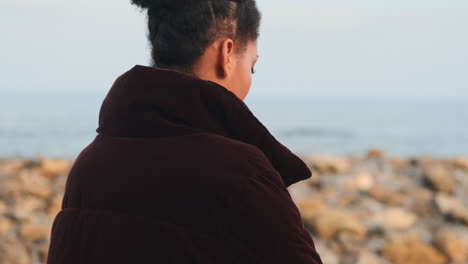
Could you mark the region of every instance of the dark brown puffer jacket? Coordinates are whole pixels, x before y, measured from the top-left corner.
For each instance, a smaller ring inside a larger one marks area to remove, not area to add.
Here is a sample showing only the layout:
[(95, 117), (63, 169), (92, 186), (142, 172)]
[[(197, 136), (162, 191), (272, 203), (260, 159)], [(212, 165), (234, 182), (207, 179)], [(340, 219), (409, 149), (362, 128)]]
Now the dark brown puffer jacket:
[(301, 216), (286, 187), (312, 176), (311, 172), (302, 160), (274, 138), (243, 102), (232, 92), (214, 82), (203, 80), (181, 72), (148, 66), (136, 65), (116, 79), (102, 104), (99, 117), (98, 135), (79, 154), (68, 176), (61, 210), (54, 219), (47, 264), (118, 264), (122, 263), (201, 264), (280, 264), (322, 264), (311, 236), (304, 227)]

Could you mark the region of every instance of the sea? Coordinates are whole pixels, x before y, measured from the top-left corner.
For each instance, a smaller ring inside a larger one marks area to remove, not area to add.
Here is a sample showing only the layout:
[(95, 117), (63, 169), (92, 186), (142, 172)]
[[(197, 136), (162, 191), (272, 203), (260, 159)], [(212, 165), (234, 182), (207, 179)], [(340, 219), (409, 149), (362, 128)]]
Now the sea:
[[(268, 129), (273, 136), (292, 151), (301, 154), (363, 155), (371, 148), (381, 148), (388, 156), (401, 157), (431, 156), (445, 158), (468, 156), (468, 99), (409, 98), (401, 97), (356, 97), (272, 96), (249, 96), (244, 101), (252, 112)], [(23, 157), (32, 158), (42, 155), (54, 158), (75, 158), (96, 136), (99, 110), (106, 93), (23, 93), (2, 93), (0, 100), (0, 157)]]

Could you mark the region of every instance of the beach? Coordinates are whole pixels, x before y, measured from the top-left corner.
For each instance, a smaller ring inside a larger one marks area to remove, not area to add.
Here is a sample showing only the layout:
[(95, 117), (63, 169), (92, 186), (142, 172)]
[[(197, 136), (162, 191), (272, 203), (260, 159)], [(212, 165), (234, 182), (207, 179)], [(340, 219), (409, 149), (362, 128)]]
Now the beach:
[[(123, 257), (158, 258), (163, 251), (174, 260), (179, 257), (195, 262), (257, 264), (303, 264), (316, 256), (304, 236), (309, 233), (324, 264), (468, 264), (468, 121), (468, 39), (468, 1), (247, 1), (189, 2), (145, 0), (109, 1), (0, 0), (0, 26), (2, 34), (0, 93), (0, 264), (46, 264), (54, 220), (59, 219), (55, 252), (77, 262), (77, 254), (100, 263), (95, 254), (109, 262), (109, 255), (124, 263)], [(313, 175), (282, 190), (281, 182), (270, 181), (271, 186), (290, 201), (273, 198), (258, 202), (263, 190), (258, 175), (267, 183), (266, 173), (274, 170), (265, 161), (257, 167), (256, 160), (267, 160), (287, 179), (301, 178), (307, 171), (301, 163), (281, 148), (269, 146), (279, 143), (302, 159)], [(77, 157), (87, 157), (76, 176), (70, 204), (63, 202), (68, 177)], [(214, 139), (215, 160), (206, 157), (205, 144), (188, 131)], [(303, 235), (277, 242), (269, 237), (288, 237), (278, 224)], [(102, 146), (103, 156), (86, 148), (94, 143)], [(118, 145), (101, 145), (101, 135)], [(90, 209), (61, 211), (63, 205)], [(251, 167), (236, 166), (245, 157)], [(252, 150), (248, 156), (241, 152), (243, 145)], [(277, 217), (287, 209), (290, 217)], [(258, 193), (249, 197), (248, 186)], [(96, 162), (97, 155), (110, 165)], [(254, 219), (267, 213), (266, 220)], [(163, 161), (167, 154), (175, 159)], [(120, 161), (113, 153), (122, 153)], [(255, 173), (246, 168), (262, 169)]]
[[(466, 263), (468, 259), (468, 177), (468, 155), (449, 158), (438, 158), (429, 156), (401, 157), (390, 156), (380, 149), (371, 149), (359, 155), (305, 154), (298, 154), (312, 170), (312, 177), (288, 187), (288, 191), (301, 214), (304, 227), (308, 230), (323, 261), (328, 264), (341, 263), (419, 263)], [(39, 154), (36, 158), (6, 157), (0, 158), (0, 263), (8, 264), (19, 263), (45, 263), (53, 220), (60, 210), (67, 176), (74, 159), (52, 158)]]

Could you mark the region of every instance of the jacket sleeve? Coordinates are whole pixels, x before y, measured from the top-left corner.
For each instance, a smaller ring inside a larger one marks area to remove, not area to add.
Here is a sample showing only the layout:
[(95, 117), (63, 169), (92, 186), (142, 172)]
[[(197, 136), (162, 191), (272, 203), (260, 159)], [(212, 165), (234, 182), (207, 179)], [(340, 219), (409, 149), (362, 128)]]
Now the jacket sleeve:
[(253, 254), (256, 255), (266, 263), (272, 264), (276, 263), (289, 264), (323, 264), (319, 255), (316, 251), (314, 243), (310, 234), (305, 228), (302, 221), (300, 213), (288, 191), (284, 185), (278, 172), (272, 168), (263, 172), (242, 179), (243, 183), (238, 185), (237, 189), (237, 193), (234, 198), (233, 205), (231, 227), (231, 235), (236, 239)]

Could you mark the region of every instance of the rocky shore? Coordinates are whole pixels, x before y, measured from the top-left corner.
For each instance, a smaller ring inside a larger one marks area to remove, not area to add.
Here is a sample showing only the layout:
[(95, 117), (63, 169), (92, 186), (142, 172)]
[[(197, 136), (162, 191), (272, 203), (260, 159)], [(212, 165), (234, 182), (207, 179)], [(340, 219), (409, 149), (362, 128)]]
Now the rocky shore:
[[(362, 264), (386, 263), (409, 264), (468, 263), (468, 157), (444, 159), (425, 156), (409, 158), (387, 157), (382, 150), (372, 149), (363, 155), (340, 156), (320, 154), (301, 155), (313, 172), (313, 177), (305, 181), (292, 185), (288, 189), (303, 218), (304, 226), (310, 231), (317, 249), (325, 264), (357, 263)], [(60, 210), (67, 174), (74, 160), (55, 159), (39, 156), (35, 159), (0, 158), (0, 264), (34, 264), (45, 263), (53, 219)]]
[(378, 263), (417, 264), (468, 263), (468, 158), (438, 159), (427, 157), (401, 158), (387, 157), (382, 150), (372, 149), (366, 155), (341, 157), (325, 155), (307, 155), (302, 157), (312, 169), (314, 176), (307, 180), (288, 188), (302, 215), (305, 227), (310, 230), (315, 242), (317, 250), (326, 264), (345, 263), (371, 264)]

